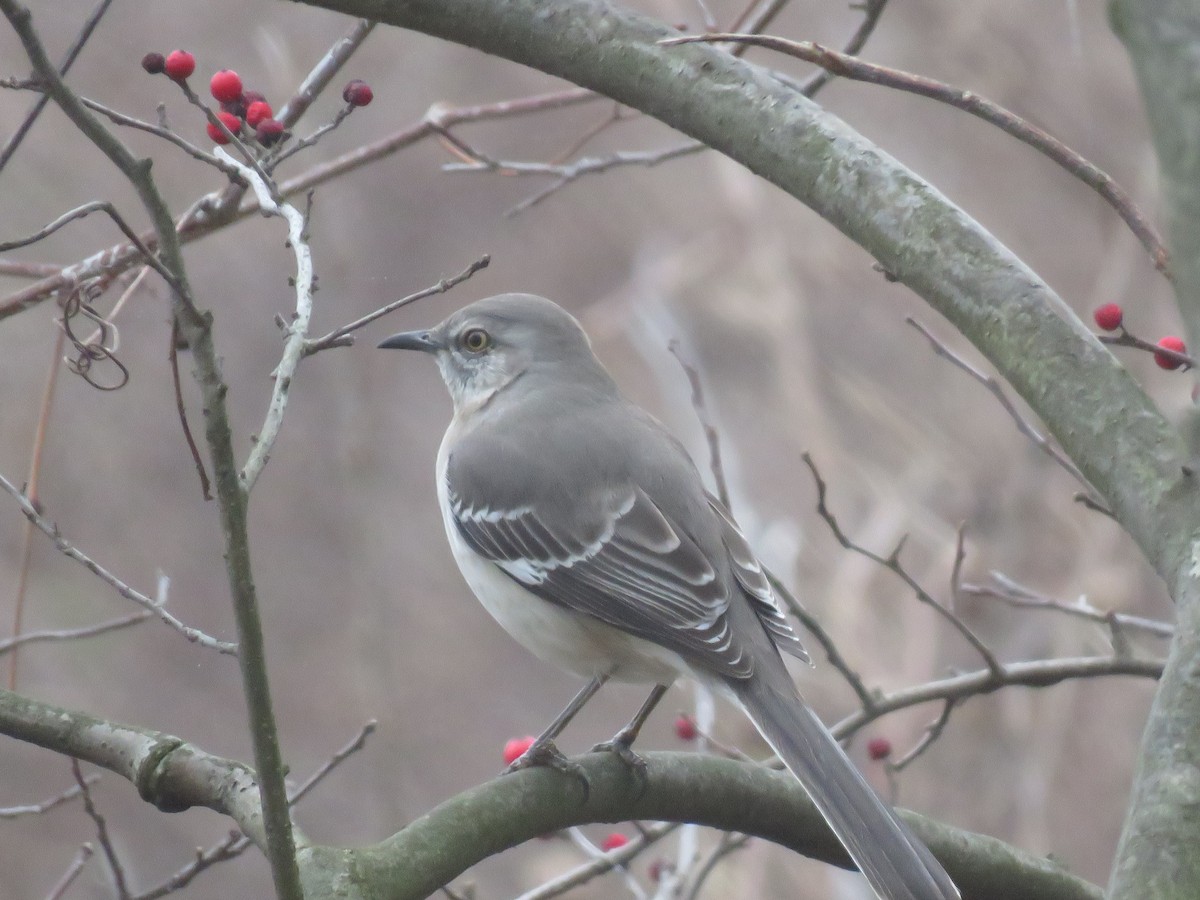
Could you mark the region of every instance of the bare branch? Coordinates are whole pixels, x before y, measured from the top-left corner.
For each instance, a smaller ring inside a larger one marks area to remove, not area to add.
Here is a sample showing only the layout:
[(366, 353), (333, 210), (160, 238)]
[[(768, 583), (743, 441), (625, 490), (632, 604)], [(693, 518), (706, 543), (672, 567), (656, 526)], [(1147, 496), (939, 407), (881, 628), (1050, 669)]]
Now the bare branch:
[(1195, 360), (1188, 354), (1154, 344), (1139, 338), (1128, 332), (1122, 324), (1119, 335), (1100, 334), (1096, 336), (1101, 342), (1111, 346), (1132, 347), (1156, 355), (1160, 355), (1169, 359), (1188, 369), (1195, 368)]
[(165, 609), (165, 594), (157, 601), (137, 591), (72, 545), (63, 537), (56, 524), (44, 518), (31, 501), (4, 476), (0, 474), (0, 487), (16, 499), (26, 517), (41, 531), (53, 540), (59, 551), (82, 565), (115, 590), (118, 594), (139, 604), (186, 637), (190, 641), (228, 655), (237, 655), (237, 645), (220, 641), (195, 628), (185, 625)]
[(277, 119), (287, 127), (294, 125), (354, 54), (374, 29), (376, 21), (361, 18), (353, 24), (346, 34), (333, 45), (311, 70), (295, 93), (279, 111)]
[[(178, 870), (161, 883), (137, 895), (131, 900), (155, 900), (184, 887), (204, 871), (217, 864), (237, 857), (252, 845), (251, 841), (240, 832), (233, 830), (223, 839), (207, 849), (198, 849), (192, 862)], [(297, 788), (289, 793), (289, 804), (294, 805), (347, 758), (362, 749), (367, 738), (376, 730), (377, 722), (370, 719), (355, 738), (338, 751)]]
[(519, 896), (516, 900), (550, 900), (617, 868), (625, 867), (648, 847), (653, 845), (680, 827), (680, 823), (657, 823), (646, 828), (639, 829), (639, 833), (626, 844), (617, 850), (595, 856), (587, 862), (558, 876)]
[(84, 843), (63, 875), (47, 895), (45, 900), (60, 900), (78, 876), (84, 866), (94, 853), (94, 849), (90, 843)]
[(1023, 585), (1001, 572), (994, 571), (990, 573), (992, 585), (962, 584), (963, 595), (995, 598), (1013, 607), (1049, 610), (1088, 620), (1112, 629), (1126, 629), (1140, 631), (1159, 638), (1170, 639), (1175, 634), (1175, 627), (1170, 623), (1096, 608), (1088, 602), (1086, 595), (1082, 595), (1073, 603), (1066, 603), (1046, 596)]
[(942, 734), (956, 705), (961, 701), (957, 698), (947, 698), (937, 718), (926, 727), (921, 737), (909, 751), (896, 760), (887, 762), (887, 770), (890, 778), (893, 774), (900, 772), (923, 754)]
[(1070, 680), (1106, 677), (1129, 676), (1157, 679), (1161, 676), (1164, 664), (1162, 659), (1141, 659), (1110, 655), (1015, 662), (1000, 664), (998, 673), (988, 668), (957, 675), (877, 696), (872, 710), (860, 709), (844, 718), (829, 730), (840, 740), (846, 739), (871, 722), (891, 712), (935, 701), (957, 701), (994, 692), (1000, 688), (1018, 686), (1039, 688), (1052, 686)]
[[(601, 99), (591, 91), (578, 88), (486, 104), (462, 107), (434, 104), (418, 122), (377, 141), (354, 149), (280, 184), (279, 193), (283, 198), (291, 197), (409, 147), (449, 127), (462, 123), (490, 121), (560, 109)], [(140, 260), (140, 254), (132, 244), (120, 244), (102, 250), (0, 300), (0, 320), (28, 309), (54, 296), (57, 291), (92, 277), (112, 277)], [(206, 195), (195, 202), (175, 227), (180, 240), (185, 243), (209, 235), (233, 221), (261, 212), (257, 202), (249, 199), (238, 207), (235, 213), (226, 213), (220, 205), (223, 196), (220, 192)], [(141, 237), (148, 247), (156, 247), (154, 232), (148, 232)]]
[(797, 42), (777, 37), (750, 34), (711, 33), (702, 35), (665, 38), (657, 41), (662, 47), (691, 43), (739, 42), (764, 47), (817, 65), (839, 76), (889, 87), (927, 97), (965, 111), (994, 125), (1013, 137), (1039, 151), (1099, 194), (1118, 214), (1150, 254), (1156, 268), (1169, 278), (1169, 252), (1161, 236), (1125, 191), (1112, 177), (1050, 134), (1000, 106), (971, 92), (922, 76), (870, 63), (812, 42)]
[(829, 527), (836, 540), (846, 549), (865, 557), (897, 575), (914, 593), (919, 601), (931, 607), (957, 631), (976, 651), (982, 658), (990, 671), (999, 676), (1002, 668), (992, 652), (954, 612), (936, 601), (908, 572), (901, 563), (899, 558), (903, 545), (903, 541), (885, 558), (853, 542), (842, 530), (826, 503), (827, 487), (809, 453), (803, 453), (802, 459), (812, 474), (817, 488), (817, 512)]
[(97, 810), (92, 799), (88, 782), (84, 777), (78, 759), (71, 759), (71, 769), (81, 793), (85, 812), (92, 819), (96, 829), (97, 837), (109, 867), (119, 900), (130, 900), (130, 895), (123, 866), (110, 839), (105, 818)]
[(315, 281), (311, 251), (306, 235), (307, 217), (292, 204), (279, 201), (277, 188), (262, 177), (260, 166), (243, 166), (218, 147), (217, 155), (237, 166), (254, 191), (262, 211), (281, 216), (288, 225), (288, 245), (295, 256), (296, 270), (294, 281), (296, 307), (290, 323), (286, 327), (286, 336), (282, 356), (273, 374), (274, 384), (267, 414), (248, 459), (240, 474), (240, 482), (244, 493), (249, 494), (267, 462), (281, 427), (296, 369), (303, 356), (311, 314)]
[(70, 222), (84, 217), (93, 212), (103, 212), (107, 214), (138, 251), (148, 265), (155, 269), (172, 288), (179, 290), (179, 284), (174, 274), (163, 265), (120, 215), (112, 204), (106, 201), (91, 201), (64, 214), (29, 237), (0, 244), (0, 252), (16, 249), (42, 240)]
[[(79, 796), (83, 793), (83, 788), (77, 783), (56, 795), (34, 804), (21, 805), (9, 807), (0, 807), (0, 819), (11, 819), (29, 815), (39, 815)], [(84, 780), (88, 786), (100, 780), (99, 774), (90, 774)]]
[(490, 262), (490, 255), (484, 254), (458, 274), (442, 280), (431, 286), (386, 305), (346, 325), (340, 327), (320, 338), (306, 341), (303, 352), (304, 357), (323, 350), (353, 344), (352, 332), (402, 307), (429, 296), (440, 293), (444, 293), (488, 266)]
[(866, 687), (861, 677), (842, 654), (835, 641), (816, 618), (811, 615), (773, 573), (765, 571), (774, 593), (801, 623), (806, 632), (812, 636), (821, 646), (831, 666), (838, 671), (854, 692), (861, 706), (866, 709), (872, 708), (874, 703), (873, 694)]
[(138, 613), (75, 629), (59, 630), (43, 630), (23, 633), (7, 639), (0, 640), (0, 656), (18, 647), (30, 643), (68, 641), (96, 636), (137, 624), (155, 615), (151, 610), (144, 610)]
[[(1078, 467), (1057, 448), (1051, 440), (1039, 431), (1022, 416), (996, 379), (980, 371), (954, 352), (921, 323), (912, 317), (906, 317), (905, 321), (922, 334), (930, 343), (935, 354), (947, 360), (982, 385), (993, 395), (1017, 426), (1018, 431), (1080, 483), (1090, 495), (1093, 489)], [(1092, 497), (1091, 504), (1103, 507), (1096, 498)]]
[(722, 462), (720, 447), (720, 437), (708, 413), (701, 381), (698, 370), (683, 358), (678, 339), (672, 339), (668, 344), (668, 349), (675, 357), (686, 375), (692, 391), (691, 402), (707, 441), (710, 458), (710, 468), (716, 484), (718, 498), (727, 511), (733, 512)]
[(376, 731), (378, 723), (373, 719), (365, 723), (356, 737), (336, 752), (299, 786), (290, 792), (289, 803), (294, 805), (349, 757), (362, 750), (368, 738)]
[[(66, 337), (64, 331), (59, 330), (55, 336), (41, 399), (26, 481), (28, 500), (33, 507), (37, 505), (42, 460), (52, 407), (55, 399), (60, 362)], [(22, 632), (29, 576), (31, 568), (34, 524), (28, 520), (23, 527), (21, 541), (21, 555), (13, 605), (11, 634), (18, 638)], [(7, 684), (10, 690), (16, 690), (19, 667), (20, 650), (15, 647), (9, 659)]]
[(178, 362), (178, 354), (180, 338), (178, 320), (173, 319), (169, 340), (168, 359), (177, 414), (187, 446), (200, 481), (203, 499), (207, 501), (212, 500), (211, 485), (204, 463), (190, 427), (182, 391), (181, 379)]
[[(59, 76), (66, 75), (110, 6), (113, 0), (101, 0), (85, 22), (66, 54), (58, 69)], [(24, 119), (0, 151), (0, 172), (6, 166), (49, 101), (49, 97), (43, 93), (37, 100)]]

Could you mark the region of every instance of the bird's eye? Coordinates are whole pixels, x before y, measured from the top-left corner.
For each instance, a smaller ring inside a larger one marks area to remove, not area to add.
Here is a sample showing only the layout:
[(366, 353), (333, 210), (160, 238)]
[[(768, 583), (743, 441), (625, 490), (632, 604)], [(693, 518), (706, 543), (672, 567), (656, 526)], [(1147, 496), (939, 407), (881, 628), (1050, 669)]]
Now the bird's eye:
[(491, 337), (483, 328), (471, 328), (463, 333), (460, 339), (460, 343), (463, 348), (473, 353), (480, 353), (487, 349), (491, 344)]

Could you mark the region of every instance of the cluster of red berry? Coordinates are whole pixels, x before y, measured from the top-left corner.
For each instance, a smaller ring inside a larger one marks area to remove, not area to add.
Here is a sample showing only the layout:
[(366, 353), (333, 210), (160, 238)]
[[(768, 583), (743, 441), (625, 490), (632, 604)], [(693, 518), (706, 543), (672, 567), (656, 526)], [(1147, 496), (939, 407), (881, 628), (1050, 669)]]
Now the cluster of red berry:
[[(1093, 314), (1094, 320), (1100, 329), (1107, 332), (1123, 330), (1123, 308), (1115, 303), (1108, 303), (1096, 308)], [(1180, 337), (1173, 335), (1163, 336), (1157, 343), (1157, 346), (1175, 354), (1187, 354), (1186, 344)], [(1158, 367), (1167, 370), (1175, 370), (1184, 365), (1183, 361), (1176, 356), (1156, 352), (1153, 356)]]
[[(234, 70), (224, 69), (214, 74), (210, 81), (210, 93), (222, 108), (215, 114), (221, 125), (210, 121), (207, 126), (208, 137), (218, 144), (228, 144), (233, 136), (239, 136), (244, 125), (253, 132), (255, 141), (266, 147), (272, 146), (282, 138), (285, 130), (283, 124), (273, 117), (273, 110), (262, 93), (245, 89), (240, 77)], [(194, 55), (184, 50), (175, 50), (165, 56), (156, 52), (146, 54), (141, 63), (144, 70), (152, 74), (164, 73), (175, 82), (185, 82), (195, 71), (196, 63)], [(366, 106), (373, 100), (373, 92), (365, 82), (355, 79), (348, 83), (343, 91), (343, 98), (350, 107)]]

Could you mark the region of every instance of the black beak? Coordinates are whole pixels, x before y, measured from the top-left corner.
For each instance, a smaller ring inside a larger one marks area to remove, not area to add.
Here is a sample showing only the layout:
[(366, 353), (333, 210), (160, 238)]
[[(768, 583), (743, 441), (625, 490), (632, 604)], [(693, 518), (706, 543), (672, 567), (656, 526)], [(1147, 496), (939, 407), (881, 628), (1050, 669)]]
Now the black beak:
[(445, 348), (443, 342), (435, 336), (433, 331), (413, 331), (398, 333), (386, 339), (378, 345), (378, 348), (416, 350), (431, 353), (435, 353)]

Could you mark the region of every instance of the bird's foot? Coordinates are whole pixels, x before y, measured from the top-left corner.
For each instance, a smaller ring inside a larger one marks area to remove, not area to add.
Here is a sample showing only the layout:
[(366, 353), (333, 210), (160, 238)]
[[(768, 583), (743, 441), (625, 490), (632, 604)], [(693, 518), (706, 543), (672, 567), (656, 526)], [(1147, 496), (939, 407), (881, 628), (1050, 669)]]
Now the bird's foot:
[(560, 752), (552, 740), (536, 741), (517, 759), (506, 768), (503, 774), (508, 774), (532, 767), (540, 767), (551, 768), (577, 779), (583, 790), (585, 803), (590, 793), (590, 781), (582, 765), (569, 759)]
[(592, 748), (592, 752), (608, 752), (613, 754), (624, 764), (639, 783), (639, 794), (645, 790), (647, 778), (647, 762), (632, 749), (633, 736), (620, 732), (610, 740), (599, 743)]

